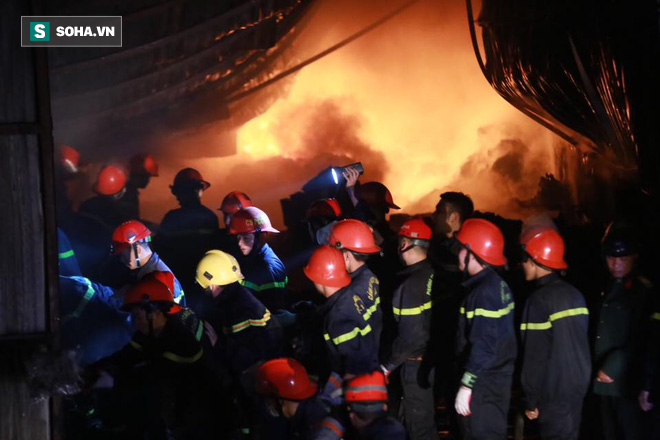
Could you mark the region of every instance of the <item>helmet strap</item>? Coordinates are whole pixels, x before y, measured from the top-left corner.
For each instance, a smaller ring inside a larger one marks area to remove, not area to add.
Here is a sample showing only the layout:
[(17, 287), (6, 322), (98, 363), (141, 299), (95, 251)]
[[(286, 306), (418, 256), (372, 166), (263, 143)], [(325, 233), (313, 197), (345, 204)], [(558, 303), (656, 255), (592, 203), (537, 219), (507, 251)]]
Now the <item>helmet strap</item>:
[(464, 258), (464, 262), (463, 279), (466, 280), (469, 278), (469, 274), (468, 267), (470, 260), (470, 256), (472, 253), (468, 245), (466, 248), (467, 252)]
[(132, 249), (134, 253), (135, 257), (136, 267), (138, 269), (141, 267), (140, 260), (138, 253), (138, 246), (137, 242), (136, 242), (132, 244)]

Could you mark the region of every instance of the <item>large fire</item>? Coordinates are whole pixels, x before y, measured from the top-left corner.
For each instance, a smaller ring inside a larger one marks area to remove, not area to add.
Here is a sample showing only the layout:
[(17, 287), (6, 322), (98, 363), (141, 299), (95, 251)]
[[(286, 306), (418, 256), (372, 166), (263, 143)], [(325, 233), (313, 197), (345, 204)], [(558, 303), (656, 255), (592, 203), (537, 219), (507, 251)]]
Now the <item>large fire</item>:
[[(554, 170), (549, 148), (555, 141), (547, 131), (537, 126), (498, 96), (480, 73), (471, 44), (463, 4), (422, 1), (371, 33), (305, 68), (294, 77), (286, 97), (276, 102), (267, 112), (245, 124), (238, 132), (238, 153), (230, 157), (197, 159), (164, 164), (162, 174), (145, 190), (144, 211), (156, 222), (176, 204), (166, 187), (177, 170), (185, 166), (197, 167), (213, 186), (203, 195), (207, 206), (218, 207), (224, 194), (232, 190), (243, 190), (270, 215), (276, 226), (283, 227), (279, 201), (300, 190), (307, 181), (328, 166), (361, 161), (366, 165), (363, 180), (380, 179), (391, 189), (396, 203), (409, 213), (431, 211), (436, 204), (440, 190), (452, 188), (470, 194), (479, 208), (510, 215), (503, 206), (507, 200), (532, 198), (539, 176)], [(299, 55), (302, 60), (327, 48), (366, 26), (401, 4), (400, 0), (377, 1), (330, 0), (321, 3), (298, 39)], [(214, 143), (205, 141), (211, 156)]]

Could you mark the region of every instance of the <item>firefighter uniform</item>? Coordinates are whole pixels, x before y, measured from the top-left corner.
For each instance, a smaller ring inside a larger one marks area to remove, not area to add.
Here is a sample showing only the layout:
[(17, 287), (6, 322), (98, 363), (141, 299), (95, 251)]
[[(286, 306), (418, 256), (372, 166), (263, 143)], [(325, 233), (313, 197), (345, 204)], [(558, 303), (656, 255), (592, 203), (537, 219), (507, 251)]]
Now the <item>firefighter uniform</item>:
[(526, 399), (526, 409), (531, 410), (539, 409), (539, 425), (541, 437), (545, 439), (577, 439), (579, 434), (581, 412), (583, 400), (589, 386), (591, 367), (590, 351), (588, 337), (589, 313), (583, 297), (579, 291), (564, 281), (555, 272), (538, 279), (535, 283), (536, 290), (528, 299), (523, 312), (521, 327), (521, 339), (523, 346), (522, 384)]
[(351, 292), (346, 288), (342, 288), (327, 299), (325, 303), (321, 308), (321, 313), (324, 317), (323, 324), (323, 336), (326, 344), (331, 370), (343, 376), (347, 374), (360, 375), (379, 369), (378, 354), (373, 330), (364, 317), (367, 309), (360, 296)]
[(82, 274), (74, 251), (68, 238), (64, 232), (59, 227), (57, 228), (58, 238), (58, 264), (59, 274), (65, 276), (81, 276)]
[(651, 308), (651, 286), (649, 281), (641, 277), (631, 276), (624, 279), (611, 280), (605, 291), (601, 294), (602, 303), (599, 311), (596, 338), (594, 349), (594, 372), (602, 371), (614, 380), (610, 383), (594, 381), (593, 392), (600, 397), (602, 422), (605, 438), (642, 439), (642, 413), (637, 401), (637, 396), (641, 388), (643, 377), (642, 363), (644, 344), (648, 336), (648, 312)]
[(203, 350), (200, 344), (189, 331), (174, 320), (168, 320), (159, 336), (148, 336), (138, 332), (122, 350), (98, 362), (94, 366), (111, 374), (115, 379), (119, 405), (117, 409), (122, 413), (128, 429), (124, 434), (127, 438), (141, 438), (147, 433), (148, 438), (161, 439), (169, 438), (167, 432), (175, 428), (180, 430), (184, 427), (194, 429), (190, 422), (199, 410), (199, 397), (202, 390), (203, 367), (202, 362)]
[(255, 246), (250, 254), (246, 256), (238, 255), (236, 256), (245, 279), (241, 281), (241, 284), (252, 292), (255, 297), (270, 310), (274, 311), (286, 308), (287, 303), (286, 298), (286, 287), (288, 280), (285, 267), (283, 263), (268, 244), (264, 244), (259, 249)]
[(394, 293), (392, 308), (397, 327), (397, 335), (394, 341), (389, 360), (383, 365), (389, 372), (401, 366), (401, 381), (403, 389), (403, 401), (406, 427), (411, 439), (423, 439), (438, 438), (434, 421), (435, 409), (433, 391), (433, 369), (426, 367), (424, 360), (427, 351), (430, 334), (432, 306), (432, 292), (434, 273), (430, 261), (426, 259), (408, 267), (398, 274), (404, 279)]
[(280, 356), (283, 350), (283, 335), (280, 327), (267, 308), (256, 299), (249, 290), (237, 283), (233, 283), (225, 287), (220, 295), (213, 299), (214, 308), (210, 311), (206, 319), (214, 328), (219, 335), (224, 334), (225, 340), (219, 342), (223, 359), (228, 362), (233, 373), (240, 374), (258, 362)]
[(505, 438), (507, 417), (516, 350), (516, 341), (513, 320), (514, 303), (510, 289), (504, 280), (488, 266), (462, 284), (468, 293), (460, 309), (458, 336), (458, 357), (464, 372), (460, 384), (472, 389), (471, 407), (471, 417), (460, 417), (468, 439)]
[(374, 421), (357, 435), (357, 438), (361, 440), (405, 440), (408, 438), (404, 426), (394, 418), (390, 416), (384, 415), (384, 416)]
[(365, 264), (349, 275), (352, 280), (348, 289), (353, 294), (359, 295), (363, 302), (366, 308), (363, 317), (371, 327), (374, 334), (374, 338), (377, 345), (376, 350), (379, 351), (382, 329), (382, 313), (380, 305), (379, 286), (379, 280)]

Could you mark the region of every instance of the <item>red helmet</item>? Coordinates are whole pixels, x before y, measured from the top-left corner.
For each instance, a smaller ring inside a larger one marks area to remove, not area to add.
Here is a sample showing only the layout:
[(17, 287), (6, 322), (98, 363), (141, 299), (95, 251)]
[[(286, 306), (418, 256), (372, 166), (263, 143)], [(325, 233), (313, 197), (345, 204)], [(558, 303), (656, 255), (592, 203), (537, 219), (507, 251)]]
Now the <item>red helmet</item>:
[(132, 220), (120, 224), (114, 231), (112, 237), (113, 246), (112, 251), (113, 254), (118, 254), (122, 252), (122, 250), (134, 243), (141, 243), (150, 241), (151, 231), (142, 223), (136, 220)]
[(79, 152), (72, 147), (68, 145), (63, 145), (59, 147), (61, 163), (64, 168), (71, 173), (76, 173), (78, 170), (80, 156)]
[(210, 183), (204, 180), (201, 174), (198, 170), (191, 168), (184, 168), (177, 173), (175, 177), (174, 181), (171, 187), (173, 189), (185, 187), (189, 187), (195, 185), (201, 185), (201, 189), (204, 190), (208, 189), (210, 187)]
[(339, 250), (330, 246), (325, 245), (316, 249), (311, 256), (304, 270), (305, 275), (312, 281), (323, 286), (341, 288), (347, 286), (351, 283), (351, 278), (347, 271), (343, 257)]
[(378, 371), (371, 372), (373, 373), (361, 375), (347, 381), (344, 387), (345, 402), (349, 403), (384, 403), (388, 401), (388, 396), (385, 378), (382, 372)]
[(305, 400), (315, 395), (317, 390), (317, 385), (311, 381), (307, 372), (303, 365), (296, 360), (291, 358), (279, 358), (267, 361), (260, 366), (257, 373), (257, 390), (262, 394), (271, 394), (283, 399), (297, 401)]
[(398, 235), (404, 237), (414, 240), (424, 240), (429, 241), (431, 240), (432, 230), (430, 226), (425, 222), (423, 218), (419, 217), (415, 217), (410, 219), (403, 224), (399, 230)]
[(376, 206), (382, 206), (397, 209), (401, 209), (393, 201), (392, 194), (386, 186), (379, 182), (367, 182), (360, 185), (357, 189), (357, 194), (358, 198), (364, 201), (367, 205)]
[(555, 229), (544, 227), (546, 228), (535, 228), (526, 233), (521, 239), (521, 244), (525, 253), (529, 255), (532, 260), (540, 265), (550, 269), (561, 270), (567, 269), (567, 265), (564, 259), (564, 253), (565, 247), (564, 242), (560, 234)]
[(341, 220), (333, 227), (328, 241), (330, 245), (335, 246), (340, 249), (344, 249), (363, 254), (371, 254), (380, 252), (380, 248), (376, 245), (373, 233), (367, 224), (358, 220), (353, 219)]
[(122, 168), (113, 165), (109, 165), (102, 168), (99, 173), (96, 182), (93, 187), (93, 191), (102, 195), (113, 195), (119, 193), (125, 186), (127, 179), (126, 174)]
[(140, 175), (148, 175), (153, 177), (157, 177), (159, 175), (158, 170), (158, 165), (154, 157), (150, 154), (142, 153), (143, 154), (138, 154), (132, 157), (129, 164), (129, 169), (131, 174)]
[(219, 210), (226, 214), (230, 214), (231, 215), (236, 214), (240, 210), (249, 207), (253, 206), (252, 202), (249, 196), (243, 192), (237, 191), (232, 191), (224, 197), (221, 206)]
[[(151, 272), (135, 283), (129, 288), (124, 297), (124, 303), (121, 309), (126, 310), (135, 305), (145, 305), (155, 304), (170, 305), (169, 314), (173, 314), (180, 311), (181, 307), (175, 303), (172, 290), (160, 279), (168, 280), (167, 272)], [(173, 274), (172, 276), (172, 286), (173, 284)]]
[(229, 229), (229, 233), (232, 235), (253, 233), (257, 232), (267, 232), (280, 233), (277, 229), (273, 228), (269, 218), (265, 212), (258, 208), (250, 206), (239, 211), (231, 218)]
[(341, 215), (341, 209), (339, 204), (337, 200), (333, 198), (323, 199), (317, 200), (311, 204), (306, 214), (306, 220), (313, 218), (319, 218), (317, 217), (336, 219)]
[(464, 222), (460, 231), (456, 236), (457, 240), (484, 262), (490, 265), (498, 267), (506, 265), (506, 259), (503, 253), (505, 241), (502, 233), (498, 227), (489, 221), (482, 219), (469, 219)]

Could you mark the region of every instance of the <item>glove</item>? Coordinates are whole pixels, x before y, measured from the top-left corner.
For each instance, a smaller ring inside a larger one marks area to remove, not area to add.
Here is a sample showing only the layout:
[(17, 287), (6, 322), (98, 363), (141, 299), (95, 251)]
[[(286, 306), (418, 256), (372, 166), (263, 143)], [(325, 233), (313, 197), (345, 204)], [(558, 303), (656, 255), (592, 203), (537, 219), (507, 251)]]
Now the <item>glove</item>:
[(278, 323), (284, 328), (290, 327), (296, 324), (297, 318), (295, 314), (286, 310), (277, 310), (274, 314), (276, 318)]
[(461, 386), (457, 394), (455, 402), (455, 408), (457, 413), (462, 416), (471, 416), (470, 405), (471, 397), (472, 393), (472, 389), (465, 386)]
[(380, 367), (384, 375), (386, 385), (387, 384), (389, 384), (389, 375), (392, 373), (383, 365), (380, 366)]

